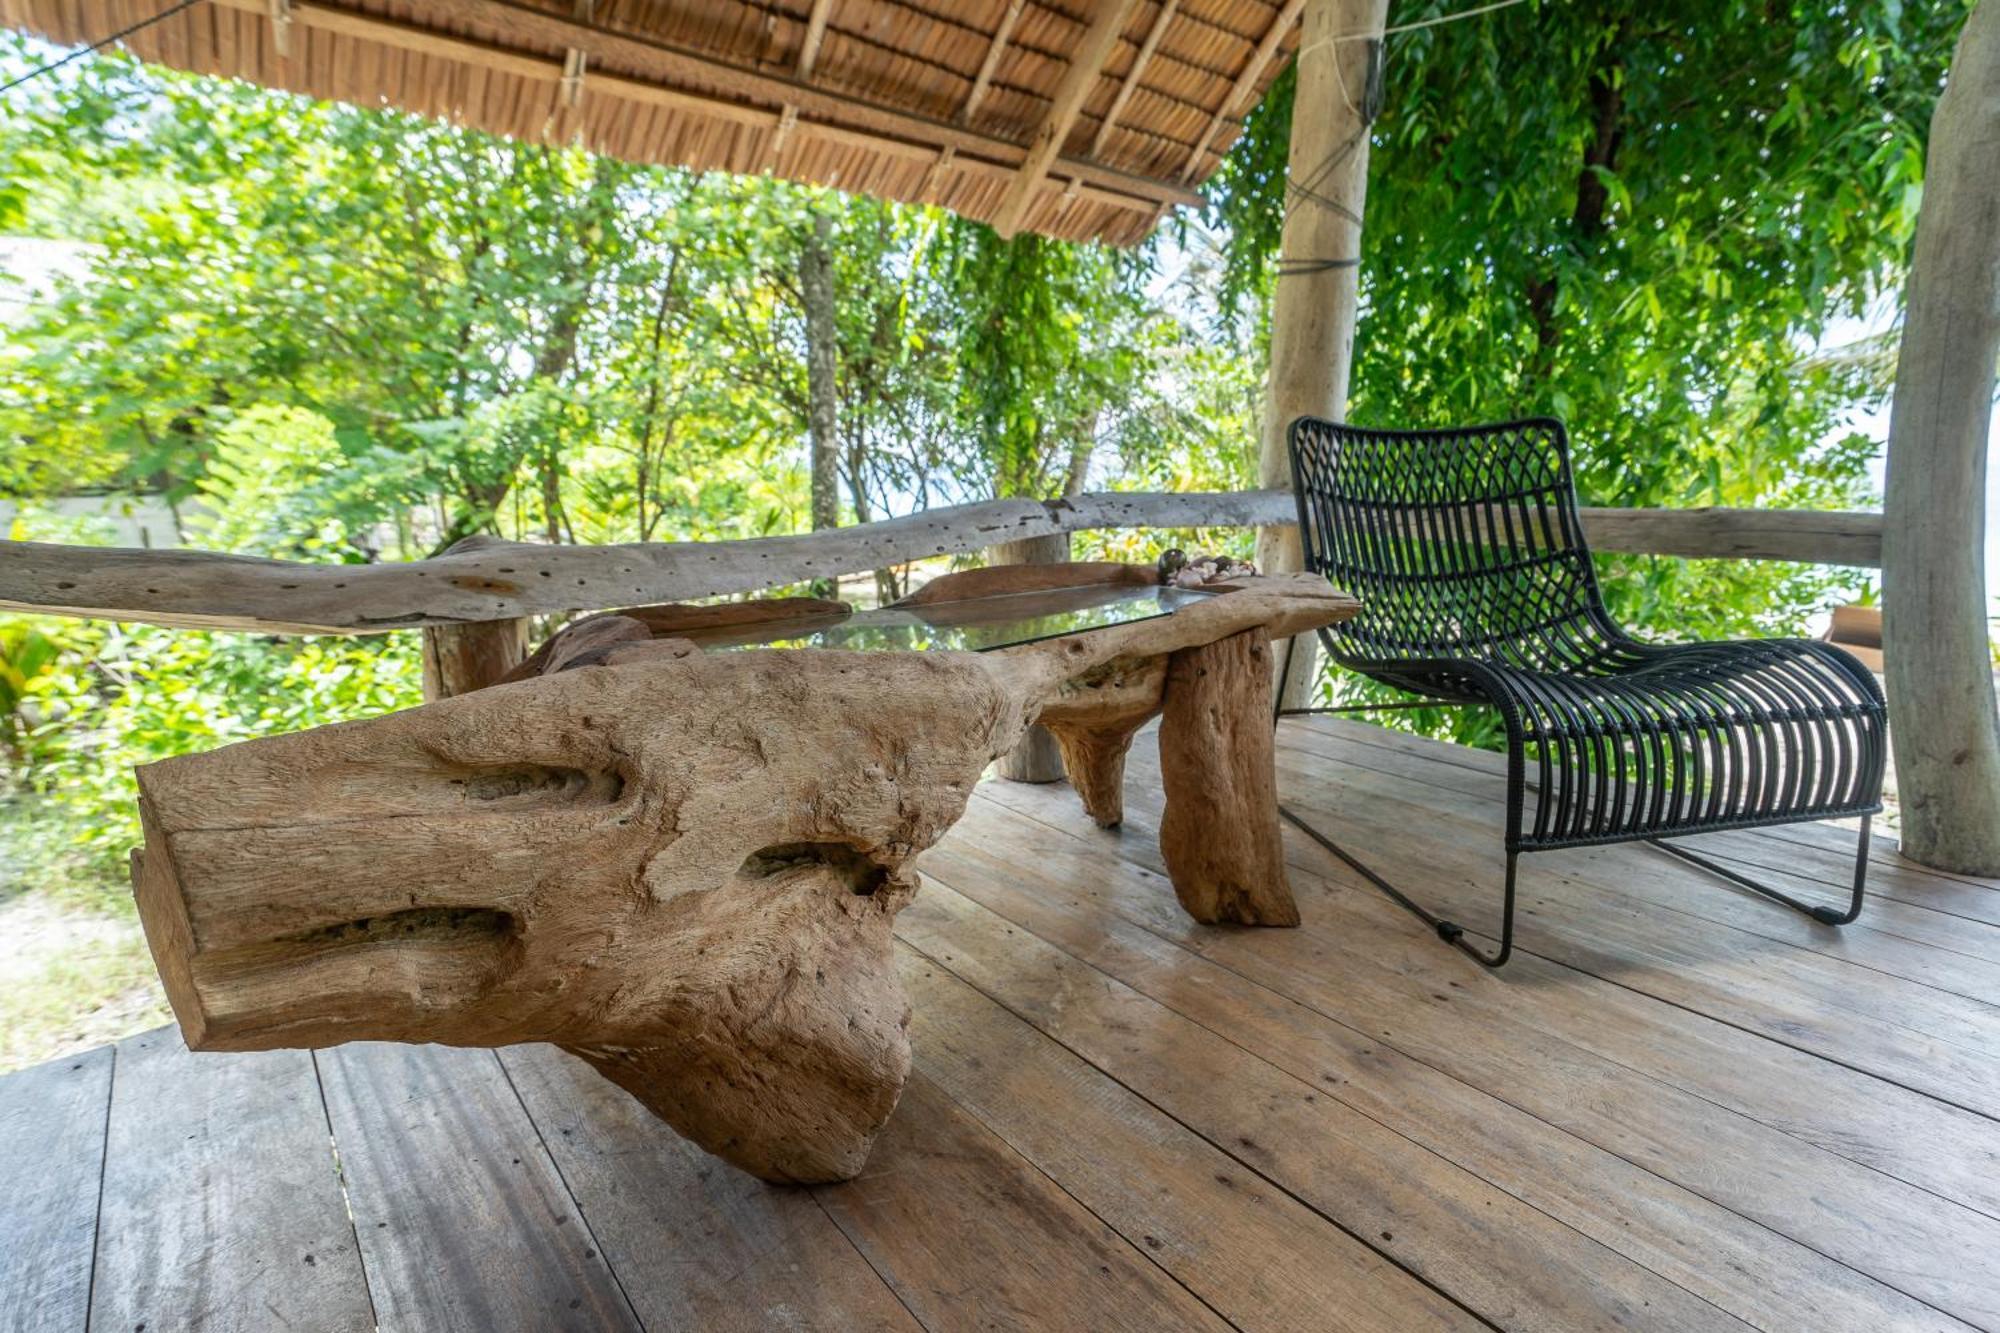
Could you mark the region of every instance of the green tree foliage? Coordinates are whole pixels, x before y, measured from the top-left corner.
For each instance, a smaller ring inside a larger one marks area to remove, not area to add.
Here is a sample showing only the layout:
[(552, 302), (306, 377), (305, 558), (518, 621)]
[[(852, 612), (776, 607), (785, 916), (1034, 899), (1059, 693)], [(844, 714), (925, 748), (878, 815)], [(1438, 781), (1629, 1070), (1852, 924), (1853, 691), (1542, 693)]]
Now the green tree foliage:
[[(1879, 388), (1854, 364), (1806, 355), (1835, 315), (1859, 315), (1900, 285), (1921, 185), (1923, 136), (1965, 6), (1880, 3), (1834, 6), (1717, 0), (1671, 5), (1609, 0), (1587, 4), (1542, 3), (1390, 37), (1382, 111), (1373, 129), (1351, 417), (1375, 425), (1433, 426), (1550, 413), (1570, 422), (1585, 504), (1864, 507), (1869, 442), (1820, 443)], [(1827, 574), (1778, 566), (1625, 559), (1607, 561), (1607, 591), (1620, 613), (1678, 636), (1791, 627), (1828, 592)], [(1216, 183), (1216, 216), (1234, 238), (1223, 294), (1238, 315), (1262, 309), (1274, 278), (1293, 87), (1288, 74), (1256, 112)], [(1441, 15), (1455, 6), (1434, 1), (1397, 7), (1399, 25)]]
[[(478, 531), (559, 542), (744, 536), (806, 527), (807, 376), (800, 257), (820, 218), (831, 219), (842, 509), (854, 522), (992, 494), (1054, 496), (1089, 484), (1203, 490), (1251, 483), (1290, 107), (1289, 76), (1255, 114), (1215, 186), (1214, 227), (1135, 254), (1019, 238), (941, 214), (776, 183), (694, 176), (136, 66), (116, 58), (85, 61), (9, 94), (0, 125), (0, 229), (83, 243), (90, 271), (0, 327), (0, 495), (27, 500), (111, 488), (164, 492), (196, 543), (294, 559), (353, 561), (418, 557)], [(1864, 501), (1866, 442), (1820, 443), (1881, 378), (1855, 359), (1804, 355), (1833, 315), (1864, 309), (1898, 284), (1920, 184), (1922, 136), (1962, 6), (1537, 2), (1391, 38), (1384, 114), (1376, 124), (1352, 415), (1363, 421), (1423, 425), (1555, 411), (1573, 422), (1587, 503), (1840, 506)], [(126, 841), (130, 761), (394, 706), (414, 697), (409, 644), (393, 638), (312, 644), (49, 623), (0, 630), (0, 699), (17, 780), (76, 804), (65, 815), (102, 852)], [(1826, 573), (1747, 564), (1607, 560), (1616, 607), (1641, 626), (1680, 635), (1794, 627), (1832, 588)], [(1085, 549), (1146, 559), (1161, 536), (1104, 534)], [(1451, 0), (1412, 0), (1399, 23), (1445, 13)], [(1170, 540), (1213, 548), (1244, 535), (1191, 532)]]
[[(1173, 448), (1174, 425), (1200, 418), (1201, 377), (1152, 373), (1181, 356), (1178, 320), (1145, 294), (1143, 260), (1086, 247), (999, 243), (990, 231), (937, 214), (787, 185), (638, 167), (382, 112), (330, 105), (102, 58), (10, 93), (0, 137), (7, 228), (83, 244), (88, 269), (0, 329), (0, 495), (27, 501), (99, 489), (162, 492), (174, 502), (189, 544), (283, 558), (351, 562), (420, 557), (477, 531), (555, 543), (746, 536), (805, 527), (806, 353), (798, 256), (818, 217), (831, 219), (843, 519), (850, 522), (986, 496), (1003, 477), (1022, 494), (1073, 488), (1100, 438), (1130, 442), (1145, 471), (1124, 472), (1118, 446), (1100, 457), (1102, 481), (1150, 480)], [(0, 638), (0, 700), (18, 793), (37, 791), (106, 871), (131, 835), (129, 764), (235, 737), (365, 714), (414, 701), (410, 646), (396, 638), (315, 644), (23, 621)], [(991, 410), (1015, 361), (1032, 373), (1012, 383), (1037, 420), (1009, 427), (1031, 450), (1032, 473), (989, 448)], [(1000, 317), (966, 254), (1018, 268), (1019, 309)], [(1240, 455), (1242, 438), (1222, 429), (1202, 442)], [(31, 515), (14, 536), (60, 536)]]
[(960, 409), (972, 436), (973, 453), (998, 496), (1051, 496), (1080, 491), (1101, 435), (1113, 438), (1140, 391), (1134, 379), (1143, 373), (1160, 332), (1138, 287), (1147, 270), (1144, 258), (1096, 248), (1072, 246), (1029, 234), (1003, 241), (987, 226), (960, 222), (952, 229), (952, 286), (959, 294), (962, 316)]

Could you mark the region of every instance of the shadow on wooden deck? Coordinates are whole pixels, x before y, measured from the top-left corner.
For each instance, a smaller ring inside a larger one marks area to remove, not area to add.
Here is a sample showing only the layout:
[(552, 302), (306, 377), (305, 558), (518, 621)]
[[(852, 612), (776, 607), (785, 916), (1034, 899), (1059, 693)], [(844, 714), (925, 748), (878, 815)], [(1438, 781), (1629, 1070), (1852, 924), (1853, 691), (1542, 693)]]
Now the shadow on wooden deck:
[[(546, 1047), (485, 1051), (387, 1045), (194, 1058), (168, 1029), (0, 1079), (0, 1328), (19, 1329), (1078, 1329), (1764, 1328), (1836, 1331), (2000, 1326), (2000, 882), (1932, 874), (1880, 849), (1862, 921), (1840, 932), (1727, 888), (1643, 846), (1526, 857), (1517, 961), (1492, 975), (1442, 945), (1305, 838), (1286, 834), (1305, 925), (1296, 932), (1199, 927), (1180, 913), (1157, 859), (1158, 772), (1144, 740), (1133, 755), (1125, 829), (1097, 831), (1065, 790), (988, 783), (954, 833), (922, 861), (927, 886), (898, 922), (918, 1071), (860, 1180), (810, 1191), (768, 1188), (689, 1147), (579, 1063)], [(1425, 899), (1471, 926), (1494, 920), (1502, 789), (1495, 759), (1345, 722), (1287, 722), (1278, 754), (1284, 798)], [(1806, 826), (1701, 838), (1707, 851), (1829, 901), (1843, 893), (1852, 833)]]

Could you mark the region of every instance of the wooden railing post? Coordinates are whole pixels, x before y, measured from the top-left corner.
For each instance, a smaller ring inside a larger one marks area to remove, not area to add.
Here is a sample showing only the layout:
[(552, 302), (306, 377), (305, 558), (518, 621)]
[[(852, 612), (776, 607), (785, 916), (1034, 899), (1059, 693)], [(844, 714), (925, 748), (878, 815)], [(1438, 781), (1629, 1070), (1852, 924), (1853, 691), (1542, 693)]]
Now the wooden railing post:
[(524, 618), (439, 626), (428, 626), (423, 629), (423, 692), (427, 703), (492, 685), (526, 659), (530, 621)]
[[(1049, 731), (1038, 725), (1030, 728), (1026, 735), (998, 763), (1000, 776), (1016, 782), (1047, 783), (1062, 780), (1065, 771), (1058, 742)], [(1060, 564), (1070, 562), (1070, 537), (1065, 533), (1014, 540), (993, 546), (988, 551), (989, 564)]]
[[(423, 646), (422, 661), (424, 699), (428, 703), (462, 694), (494, 684), (524, 660), (527, 654), (530, 625), (528, 618), (509, 618), (425, 626), (422, 631)], [(450, 545), (444, 555), (473, 553), (506, 546), (500, 539), (486, 534), (473, 534)]]

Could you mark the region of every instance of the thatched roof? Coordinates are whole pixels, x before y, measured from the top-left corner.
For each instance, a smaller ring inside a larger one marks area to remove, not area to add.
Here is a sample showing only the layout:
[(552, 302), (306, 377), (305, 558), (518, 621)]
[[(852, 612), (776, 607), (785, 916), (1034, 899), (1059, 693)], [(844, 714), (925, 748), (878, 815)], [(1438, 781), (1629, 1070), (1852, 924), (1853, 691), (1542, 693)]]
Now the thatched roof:
[[(1001, 228), (1131, 244), (1149, 232), (1167, 207), (1192, 202), (1249, 109), (1292, 52), (1300, 0), (602, 0), (206, 0), (132, 35), (123, 45), (148, 61), (364, 105), (387, 104), (523, 139), (574, 140), (623, 159), (781, 176), (897, 200), (935, 203)], [(93, 41), (159, 13), (168, 0), (0, 0), (0, 21), (68, 44)]]

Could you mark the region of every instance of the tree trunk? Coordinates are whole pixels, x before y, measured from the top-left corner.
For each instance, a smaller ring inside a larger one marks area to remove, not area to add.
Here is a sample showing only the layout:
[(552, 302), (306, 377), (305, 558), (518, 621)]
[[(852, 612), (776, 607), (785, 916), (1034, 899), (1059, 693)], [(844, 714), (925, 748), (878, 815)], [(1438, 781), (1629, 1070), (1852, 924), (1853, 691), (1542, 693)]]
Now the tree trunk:
[[(665, 323), (671, 308), (681, 253), (677, 248), (669, 261), (651, 328), (651, 343), (648, 364), (648, 389), (636, 459), (635, 493), (639, 541), (649, 541), (661, 514), (656, 508), (649, 516), (648, 505), (657, 476), (654, 470), (654, 443), (659, 424)], [(666, 443), (662, 447), (662, 462), (665, 449), (670, 446), (674, 431), (671, 421), (664, 430)]]
[[(1367, 94), (1371, 42), (1351, 39), (1354, 33), (1380, 33), (1385, 23), (1387, 0), (1306, 0), (1286, 177), (1294, 184), (1309, 181), (1323, 205), (1304, 199), (1287, 212), (1281, 241), (1281, 268), (1274, 299), (1270, 368), (1259, 470), (1261, 485), (1288, 490), (1291, 480), (1286, 432), (1290, 422), (1302, 414), (1339, 420), (1345, 412), (1358, 301), (1358, 270), (1369, 153), (1368, 129), (1361, 105)], [(1255, 558), (1266, 573), (1298, 571), (1304, 567), (1298, 529), (1284, 526), (1259, 529)], [(1317, 646), (1309, 636), (1297, 642), (1285, 700), (1292, 707), (1304, 702), (1313, 674)]]
[(2000, 341), (2000, 86), (2000, 2), (1985, 0), (1968, 19), (1934, 118), (1891, 419), (1883, 544), (1885, 669), (1903, 822), (1902, 852), (1925, 864), (1961, 873), (2000, 875), (2000, 720), (1996, 715), (1982, 555), (1987, 451)]
[[(815, 214), (800, 257), (800, 287), (804, 308), (807, 351), (809, 432), (811, 441), (811, 524), (814, 531), (838, 527), (840, 450), (836, 432), (837, 386), (837, 358), (834, 291), (830, 251), (832, 221), (826, 214)], [(813, 581), (814, 595), (829, 598), (836, 596), (836, 581), (825, 579)]]
[(1100, 414), (1095, 409), (1079, 418), (1074, 428), (1063, 484), (1062, 496), (1072, 498), (1083, 494), (1087, 483), (1089, 468), (1094, 454), (1096, 433)]
[[(1030, 728), (1022, 740), (998, 761), (998, 771), (1002, 777), (1018, 782), (1049, 783), (1061, 780), (1065, 773), (1060, 745), (1046, 728), (1037, 725)], [(1071, 560), (1068, 534), (1060, 534), (1005, 542), (988, 549), (988, 560), (991, 565), (1026, 564), (1061, 564)]]

